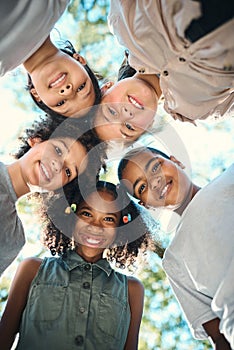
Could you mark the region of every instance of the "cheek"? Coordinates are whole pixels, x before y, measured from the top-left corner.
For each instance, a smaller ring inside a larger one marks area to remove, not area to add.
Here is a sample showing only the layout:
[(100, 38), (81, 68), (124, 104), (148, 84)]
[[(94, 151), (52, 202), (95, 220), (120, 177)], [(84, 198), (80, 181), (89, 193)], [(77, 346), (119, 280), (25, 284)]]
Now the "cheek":
[(63, 98), (59, 99), (51, 93), (45, 89), (41, 89), (38, 93), (43, 103), (49, 107), (54, 108), (55, 108), (57, 103)]
[(66, 180), (64, 175), (60, 173), (61, 174), (58, 174), (53, 177), (53, 181), (51, 183), (48, 187), (50, 187), (50, 190), (55, 190), (60, 188), (66, 184)]
[(115, 86), (111, 88), (103, 95), (102, 102), (103, 103), (116, 103), (120, 102), (123, 95), (123, 90), (119, 87)]
[(180, 196), (181, 198), (180, 197), (181, 200), (185, 199), (188, 195), (190, 191), (191, 186), (191, 182), (189, 181), (187, 177), (182, 177), (184, 178), (179, 178), (179, 184), (180, 182), (179, 190)]
[(85, 225), (85, 223), (81, 220), (79, 218), (74, 228), (73, 235), (73, 236), (76, 242), (79, 237), (79, 231), (80, 233)]
[(135, 120), (133, 120), (133, 123), (138, 127), (143, 129), (143, 131), (147, 130), (152, 124), (154, 120), (155, 115), (155, 111), (149, 109), (149, 110), (144, 111), (144, 113), (139, 114)]
[(120, 124), (118, 123), (116, 124), (114, 123), (110, 125), (104, 125), (96, 127), (96, 131), (98, 135), (101, 140), (106, 141), (111, 140), (115, 138), (122, 138), (120, 131)]
[(106, 232), (108, 243), (111, 244), (115, 241), (115, 240), (117, 233), (116, 229), (110, 229)]

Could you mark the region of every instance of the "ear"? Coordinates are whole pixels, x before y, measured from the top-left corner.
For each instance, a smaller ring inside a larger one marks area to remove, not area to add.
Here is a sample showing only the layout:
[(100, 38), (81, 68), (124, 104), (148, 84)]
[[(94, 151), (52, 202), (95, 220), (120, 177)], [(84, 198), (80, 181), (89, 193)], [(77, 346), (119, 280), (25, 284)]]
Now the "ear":
[(36, 90), (34, 89), (36, 88), (32, 88), (31, 87), (30, 92), (33, 96), (37, 102), (41, 102), (41, 99), (38, 94)]
[(31, 147), (35, 146), (37, 144), (42, 142), (42, 139), (39, 137), (31, 137), (33, 138), (29, 138), (27, 141), (28, 145)]
[(78, 61), (83, 65), (86, 65), (87, 62), (84, 57), (77, 53), (74, 53), (73, 56), (74, 59)]
[(114, 84), (114, 82), (112, 81), (108, 81), (108, 82), (103, 85), (102, 85), (101, 89), (102, 97), (106, 92), (106, 90), (107, 92), (109, 88), (110, 89)]
[(176, 164), (183, 169), (185, 169), (185, 167), (183, 163), (177, 160), (174, 156), (170, 156), (170, 160)]

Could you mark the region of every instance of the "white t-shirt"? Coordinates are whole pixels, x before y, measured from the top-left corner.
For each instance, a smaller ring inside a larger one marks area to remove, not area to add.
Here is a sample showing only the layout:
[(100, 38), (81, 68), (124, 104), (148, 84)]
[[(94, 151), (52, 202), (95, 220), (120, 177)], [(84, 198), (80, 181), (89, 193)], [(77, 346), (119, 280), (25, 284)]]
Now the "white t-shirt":
[(142, 74), (160, 74), (160, 85), (165, 99), (164, 106), (167, 112), (177, 119), (193, 121), (197, 119), (204, 119), (210, 116), (214, 118), (229, 114), (234, 106), (234, 42), (233, 37), (234, 19), (227, 22), (208, 34), (193, 43), (186, 39), (185, 30), (192, 20), (201, 17), (200, 5), (198, 1), (168, 0), (112, 0), (108, 19), (110, 30), (116, 37), (121, 45), (129, 50), (129, 64)]
[(202, 326), (204, 323), (217, 317), (221, 318), (220, 328), (229, 342), (234, 346), (234, 267), (233, 263), (234, 249), (234, 163), (230, 168), (197, 193), (184, 212), (174, 238), (169, 246), (166, 250), (163, 260), (163, 267), (169, 279), (171, 285), (184, 313), (193, 334), (195, 338), (202, 339), (207, 338), (207, 334)]
[(54, 25), (64, 12), (70, 0), (7, 0), (0, 2), (0, 76), (3, 76), (8, 71), (12, 70), (24, 62), (40, 47), (49, 35)]

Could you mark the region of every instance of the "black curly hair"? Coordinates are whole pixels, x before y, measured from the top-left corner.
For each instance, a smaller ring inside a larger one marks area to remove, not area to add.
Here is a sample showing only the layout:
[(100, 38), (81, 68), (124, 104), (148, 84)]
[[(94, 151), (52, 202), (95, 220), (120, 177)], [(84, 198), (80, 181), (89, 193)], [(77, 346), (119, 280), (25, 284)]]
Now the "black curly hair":
[[(105, 171), (106, 148), (106, 144), (100, 141), (94, 129), (89, 129), (89, 120), (85, 118), (78, 119), (74, 118), (66, 118), (61, 116), (55, 119), (51, 115), (45, 114), (44, 116), (40, 116), (32, 123), (31, 127), (29, 127), (24, 131), (23, 135), (19, 137), (20, 146), (17, 152), (13, 156), (17, 159), (21, 158), (25, 153), (29, 151), (30, 147), (28, 143), (28, 139), (33, 138), (40, 138), (43, 142), (51, 138), (64, 138), (66, 137), (73, 138), (81, 143), (86, 149), (88, 156), (88, 163), (86, 169), (79, 177), (80, 177), (79, 181), (86, 182), (88, 178), (96, 182), (99, 172), (102, 167)], [(75, 179), (65, 186), (67, 192), (70, 188), (74, 188), (75, 184), (77, 191), (79, 185), (76, 177)]]
[[(93, 105), (99, 105), (101, 101), (102, 96), (101, 91), (98, 80), (102, 79), (102, 76), (95, 72), (93, 72), (91, 68), (86, 64), (83, 66), (90, 78), (94, 88), (95, 96), (95, 100)], [(35, 98), (31, 92), (31, 89), (35, 87), (34, 86), (30, 75), (28, 73), (28, 81), (26, 86), (26, 90), (30, 92), (29, 93), (32, 99), (37, 106), (46, 113), (47, 113), (56, 118), (61, 115), (50, 108), (43, 102), (42, 101), (38, 102)], [(63, 48), (61, 48), (61, 51), (67, 54), (72, 57), (77, 52), (74, 47), (72, 43), (68, 40), (66, 40), (63, 44)]]
[[(71, 191), (64, 196), (43, 197), (42, 202), (42, 220), (44, 223), (43, 238), (43, 242), (46, 247), (50, 249), (52, 255), (66, 256), (67, 251), (74, 249), (72, 236), (77, 220), (77, 216), (71, 209), (72, 204), (77, 206), (85, 200), (89, 194), (95, 191), (105, 191), (111, 193), (117, 202), (121, 212), (121, 219), (118, 228), (118, 233), (114, 245), (106, 250), (106, 256), (108, 261), (115, 263), (116, 267), (121, 268), (128, 268), (132, 267), (140, 251), (144, 253), (147, 249), (155, 251), (162, 258), (164, 250), (156, 237), (159, 229), (158, 224), (146, 210), (135, 203), (129, 198), (125, 190), (109, 182), (101, 181), (97, 181), (97, 183), (92, 185), (87, 186), (85, 190), (79, 191)], [(125, 224), (123, 218), (129, 215), (131, 219)]]
[(134, 68), (130, 66), (128, 61), (129, 51), (127, 50), (125, 50), (123, 62), (122, 62), (118, 72), (117, 80), (119, 81), (124, 79), (127, 78), (134, 76), (137, 72)]

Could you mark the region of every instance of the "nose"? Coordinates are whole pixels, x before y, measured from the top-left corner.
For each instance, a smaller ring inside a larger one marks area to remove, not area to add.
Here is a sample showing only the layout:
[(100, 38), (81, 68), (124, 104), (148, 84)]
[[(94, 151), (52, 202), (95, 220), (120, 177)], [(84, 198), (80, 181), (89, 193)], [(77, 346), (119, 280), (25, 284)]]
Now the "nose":
[(120, 117), (121, 121), (126, 121), (132, 119), (134, 117), (133, 113), (129, 107), (125, 105), (125, 107), (124, 105), (121, 109), (121, 113)]
[(102, 233), (103, 229), (103, 228), (100, 224), (100, 223), (97, 219), (93, 219), (90, 223), (89, 228), (89, 232), (93, 234), (97, 234), (97, 235), (101, 233)]
[(72, 90), (73, 90), (72, 87), (73, 87), (71, 83), (67, 84), (65, 86), (61, 87), (60, 91), (59, 89), (59, 94), (63, 96), (67, 96), (67, 95), (71, 94)]
[(51, 162), (52, 169), (55, 173), (59, 173), (60, 172), (62, 168), (62, 164), (59, 160), (53, 159)]
[(151, 190), (155, 190), (161, 187), (162, 181), (162, 180), (161, 176), (152, 176), (149, 181), (149, 185)]

